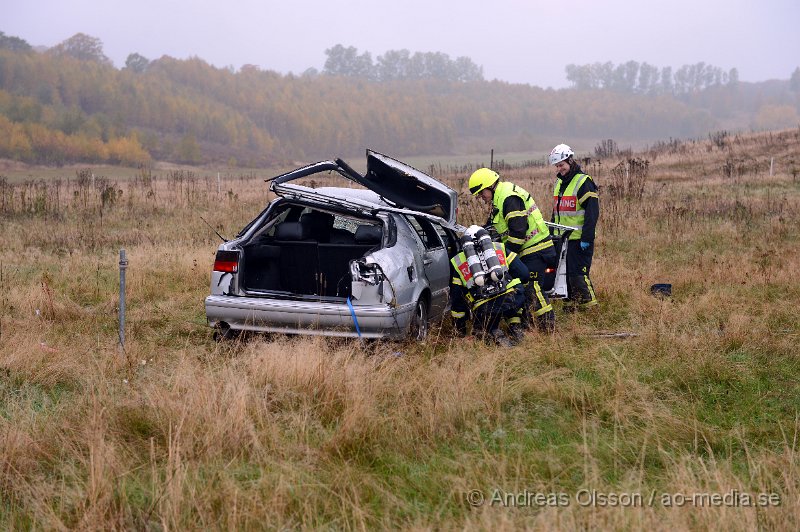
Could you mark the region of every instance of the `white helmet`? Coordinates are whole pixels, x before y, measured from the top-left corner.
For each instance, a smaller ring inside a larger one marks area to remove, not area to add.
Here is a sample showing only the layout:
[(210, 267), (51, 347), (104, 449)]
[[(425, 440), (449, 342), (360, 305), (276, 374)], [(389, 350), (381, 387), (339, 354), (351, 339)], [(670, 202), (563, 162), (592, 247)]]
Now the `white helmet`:
[(569, 158), (570, 157), (574, 156), (574, 152), (568, 145), (564, 144), (559, 144), (552, 149), (549, 156), (549, 164), (554, 165)]

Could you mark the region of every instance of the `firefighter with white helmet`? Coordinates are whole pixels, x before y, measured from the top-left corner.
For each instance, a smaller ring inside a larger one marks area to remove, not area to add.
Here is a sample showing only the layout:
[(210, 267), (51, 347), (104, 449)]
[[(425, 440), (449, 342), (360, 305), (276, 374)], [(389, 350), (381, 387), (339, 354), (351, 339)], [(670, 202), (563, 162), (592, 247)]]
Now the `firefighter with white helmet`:
[[(555, 166), (557, 173), (554, 191), (554, 202), (552, 222), (559, 224), (578, 228), (567, 236), (567, 275), (569, 299), (579, 308), (584, 309), (597, 305), (597, 300), (593, 286), (589, 276), (593, 256), (596, 224), (599, 217), (599, 198), (597, 188), (591, 176), (584, 173), (574, 156), (574, 152), (567, 144), (559, 144), (552, 149), (548, 159), (551, 165)], [(554, 235), (562, 235), (562, 231), (554, 228)]]
[(552, 306), (541, 285), (546, 268), (555, 266), (557, 258), (550, 232), (534, 199), (526, 190), (510, 182), (501, 181), (498, 173), (488, 168), (482, 168), (475, 171), (469, 178), (469, 189), (472, 194), (482, 199), (493, 207), (488, 221), (499, 234), (504, 245), (509, 253), (516, 253), (531, 273), (526, 289), (529, 302), (532, 306), (533, 319), (541, 330), (552, 331), (555, 325), (555, 317)]

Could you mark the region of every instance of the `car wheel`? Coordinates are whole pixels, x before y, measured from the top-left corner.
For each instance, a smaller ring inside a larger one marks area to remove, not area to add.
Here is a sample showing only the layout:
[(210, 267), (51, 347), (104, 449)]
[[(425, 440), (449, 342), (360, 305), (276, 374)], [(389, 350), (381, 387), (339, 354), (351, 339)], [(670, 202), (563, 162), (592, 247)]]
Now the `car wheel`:
[(416, 341), (424, 341), (427, 337), (429, 325), (428, 322), (428, 307), (426, 301), (423, 299), (419, 299), (417, 303), (411, 321), (409, 333), (409, 338)]

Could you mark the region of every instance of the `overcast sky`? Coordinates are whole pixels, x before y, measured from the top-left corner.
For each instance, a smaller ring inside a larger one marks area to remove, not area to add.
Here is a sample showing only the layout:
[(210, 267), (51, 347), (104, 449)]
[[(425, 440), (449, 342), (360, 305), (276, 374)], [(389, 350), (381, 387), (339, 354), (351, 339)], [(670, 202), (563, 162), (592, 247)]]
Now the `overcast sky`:
[(133, 51), (153, 60), (165, 55), (181, 59), (196, 56), (219, 67), (253, 64), (265, 69), (298, 74), (312, 66), (322, 71), (326, 49), (338, 43), (372, 53), (373, 60), (388, 50), (408, 49), (412, 52), (444, 52), (454, 59), (465, 55), (484, 68), (484, 78), (558, 88), (567, 86), (564, 65), (612, 61), (615, 65), (630, 60), (675, 68), (703, 61), (726, 70), (737, 67), (741, 81), (786, 80), (800, 63), (800, 0), (586, 0), (561, 2), (534, 0), (397, 0), (390, 2), (359, 0), (192, 0), (0, 0), (0, 30), (35, 45), (53, 46), (81, 31), (103, 41), (105, 54), (120, 68)]

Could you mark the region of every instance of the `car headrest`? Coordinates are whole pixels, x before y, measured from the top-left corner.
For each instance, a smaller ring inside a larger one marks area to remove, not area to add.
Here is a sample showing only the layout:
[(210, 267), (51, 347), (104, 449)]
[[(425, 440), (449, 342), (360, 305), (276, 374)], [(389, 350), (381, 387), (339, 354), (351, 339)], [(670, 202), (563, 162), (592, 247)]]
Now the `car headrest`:
[(358, 244), (376, 244), (381, 242), (382, 232), (382, 227), (375, 225), (360, 225), (355, 232), (355, 242)]
[(276, 240), (291, 241), (303, 240), (308, 238), (308, 228), (299, 222), (283, 222), (277, 226), (275, 234)]
[(332, 229), (334, 222), (334, 216), (328, 213), (319, 211), (314, 211), (303, 214), (300, 218), (300, 223), (309, 228), (309, 234), (313, 235), (319, 238), (319, 236), (328, 236), (324, 234), (327, 233)]

